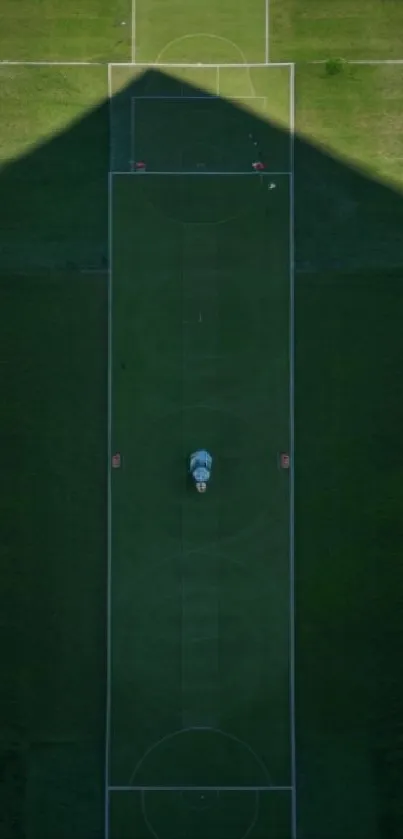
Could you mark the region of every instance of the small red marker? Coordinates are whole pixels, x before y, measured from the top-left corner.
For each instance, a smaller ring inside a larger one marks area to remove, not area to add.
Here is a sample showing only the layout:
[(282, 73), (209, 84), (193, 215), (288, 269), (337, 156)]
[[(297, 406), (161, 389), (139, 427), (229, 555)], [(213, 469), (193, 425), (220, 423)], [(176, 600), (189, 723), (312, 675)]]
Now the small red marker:
[(282, 469), (289, 469), (290, 463), (290, 458), (288, 453), (281, 453), (280, 458), (280, 464)]
[(121, 454), (118, 452), (112, 456), (112, 468), (116, 469), (121, 467)]

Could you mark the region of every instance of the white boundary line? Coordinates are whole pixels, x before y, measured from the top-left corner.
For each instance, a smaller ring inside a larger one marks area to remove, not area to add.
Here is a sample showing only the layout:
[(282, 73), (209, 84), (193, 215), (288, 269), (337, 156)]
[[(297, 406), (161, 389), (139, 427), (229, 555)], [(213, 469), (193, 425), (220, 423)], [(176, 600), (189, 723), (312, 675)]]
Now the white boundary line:
[(132, 64), (136, 64), (136, 0), (132, 0), (131, 7), (131, 60)]
[(105, 778), (104, 801), (104, 833), (105, 839), (109, 838), (109, 778), (111, 719), (111, 599), (112, 545), (112, 469), (111, 465), (112, 451), (112, 276), (113, 272), (112, 265), (112, 249), (113, 241), (112, 222), (113, 180), (112, 173), (108, 172), (108, 179), (108, 311), (108, 322), (107, 385), (108, 392), (107, 425), (107, 613), (106, 622), (107, 626), (106, 698), (105, 747)]
[[(174, 68), (191, 68), (195, 69), (214, 68), (225, 68), (248, 69), (269, 67), (288, 67), (293, 66), (293, 62), (277, 62), (249, 63), (222, 63), (218, 64), (196, 63), (183, 63), (181, 64), (156, 62), (139, 64), (135, 61), (127, 62), (91, 61), (81, 61), (77, 60), (67, 61), (38, 60), (34, 61), (20, 60), (0, 60), (0, 66), (79, 66), (136, 67), (153, 68), (157, 67)], [(373, 59), (351, 60), (346, 59), (344, 64), (371, 65), (398, 65), (403, 64), (403, 59)], [(308, 64), (326, 64), (329, 59), (322, 59), (305, 62)]]
[(296, 782), (296, 741), (295, 718), (295, 570), (295, 420), (295, 269), (295, 194), (294, 190), (295, 146), (295, 63), (290, 67), (290, 165), (291, 175), (289, 183), (290, 193), (290, 225), (289, 232), (290, 238), (289, 247), (290, 269), (290, 310), (289, 327), (290, 333), (289, 364), (290, 458), (290, 494), (289, 525), (289, 589), (290, 669), (290, 736), (292, 793), (291, 798), (291, 839), (297, 839)]
[(210, 786), (172, 786), (159, 785), (153, 786), (113, 786), (109, 787), (109, 792), (160, 792), (193, 792), (197, 791), (235, 792), (291, 792), (292, 788), (289, 786)]
[(268, 66), (265, 62), (251, 63), (203, 63), (199, 62), (193, 63), (181, 63), (159, 62), (144, 63), (122, 62), (111, 62), (111, 67), (138, 67), (153, 68), (157, 67), (174, 68), (187, 68), (194, 69), (215, 68), (228, 68), (245, 69), (275, 67), (288, 67), (293, 66), (293, 62), (270, 62)]
[(253, 171), (206, 171), (144, 171), (140, 172), (122, 171), (112, 171), (111, 176), (135, 176), (143, 178), (153, 176), (170, 176), (183, 177), (187, 176), (204, 177), (244, 176), (255, 177), (263, 177), (282, 176), (289, 177), (293, 174), (289, 171), (266, 171), (257, 173)]
[(270, 9), (270, 0), (265, 0), (265, 63), (269, 65), (269, 31)]

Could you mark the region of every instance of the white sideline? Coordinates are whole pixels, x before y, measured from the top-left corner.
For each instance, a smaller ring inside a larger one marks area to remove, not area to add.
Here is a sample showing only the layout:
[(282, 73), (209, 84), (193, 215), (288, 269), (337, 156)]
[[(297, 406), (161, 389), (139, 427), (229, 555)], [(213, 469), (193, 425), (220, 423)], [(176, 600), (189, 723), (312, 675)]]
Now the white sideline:
[(290, 655), (289, 673), (290, 685), (290, 740), (292, 792), (291, 797), (291, 839), (297, 839), (296, 779), (296, 747), (295, 714), (295, 558), (295, 420), (295, 370), (294, 366), (295, 346), (295, 235), (294, 219), (295, 207), (294, 177), (295, 125), (295, 63), (290, 68), (290, 113), (289, 117), (290, 131), (290, 168), (291, 174), (289, 182), (290, 193), (289, 244), (290, 284), (290, 309), (289, 338), (290, 342), (289, 353), (289, 365), (290, 459), (290, 498), (289, 521), (289, 601)]

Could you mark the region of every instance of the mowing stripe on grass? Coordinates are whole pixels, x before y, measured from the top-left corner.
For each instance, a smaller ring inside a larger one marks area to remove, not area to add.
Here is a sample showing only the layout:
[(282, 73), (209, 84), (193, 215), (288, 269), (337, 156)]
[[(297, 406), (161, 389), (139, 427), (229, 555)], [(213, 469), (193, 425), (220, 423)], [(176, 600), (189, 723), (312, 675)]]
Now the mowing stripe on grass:
[[(181, 568), (182, 592), (182, 726), (217, 726), (219, 722), (217, 718), (219, 675), (218, 640), (219, 634), (217, 561), (207, 564), (202, 552), (194, 557), (194, 545), (213, 544), (218, 540), (218, 514), (203, 515), (199, 505), (205, 500), (195, 498), (196, 505), (185, 504), (182, 513), (182, 551)], [(215, 269), (217, 256), (217, 241), (212, 225), (184, 225), (182, 227), (183, 238), (182, 245), (182, 373), (183, 405), (194, 404), (199, 395), (200, 380), (198, 375), (200, 363), (207, 355), (215, 359), (218, 349), (217, 343), (219, 331), (218, 294)], [(183, 441), (186, 452), (193, 439), (193, 420), (188, 428), (185, 413), (183, 421)]]

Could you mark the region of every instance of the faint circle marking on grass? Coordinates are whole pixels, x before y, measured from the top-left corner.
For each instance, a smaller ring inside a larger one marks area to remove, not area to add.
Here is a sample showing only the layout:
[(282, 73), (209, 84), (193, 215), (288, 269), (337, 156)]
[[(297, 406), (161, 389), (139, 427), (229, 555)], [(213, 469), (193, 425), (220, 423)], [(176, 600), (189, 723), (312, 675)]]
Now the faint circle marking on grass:
[[(248, 65), (247, 59), (241, 48), (232, 40), (226, 37), (207, 32), (198, 32), (196, 33), (189, 33), (170, 40), (160, 51), (154, 63), (156, 64), (160, 63), (164, 54), (176, 44), (186, 40), (204, 38), (221, 41), (230, 45), (242, 58), (242, 64)], [(197, 66), (203, 68), (203, 63), (198, 62)]]
[[(255, 791), (251, 790), (250, 792), (242, 792), (242, 795), (248, 795), (253, 797), (252, 811), (250, 817), (249, 824), (242, 833), (226, 833), (226, 839), (247, 839), (257, 822), (259, 814), (259, 791)], [(147, 793), (142, 790), (141, 797), (141, 807), (145, 823), (151, 835), (156, 839), (165, 839), (164, 833), (156, 829), (150, 817), (147, 807), (146, 799)], [(213, 802), (209, 807), (192, 809), (198, 809), (200, 819), (207, 810), (212, 810), (214, 806)], [(214, 805), (219, 807), (225, 795), (220, 798), (219, 792)], [(171, 794), (175, 794), (174, 790)]]

